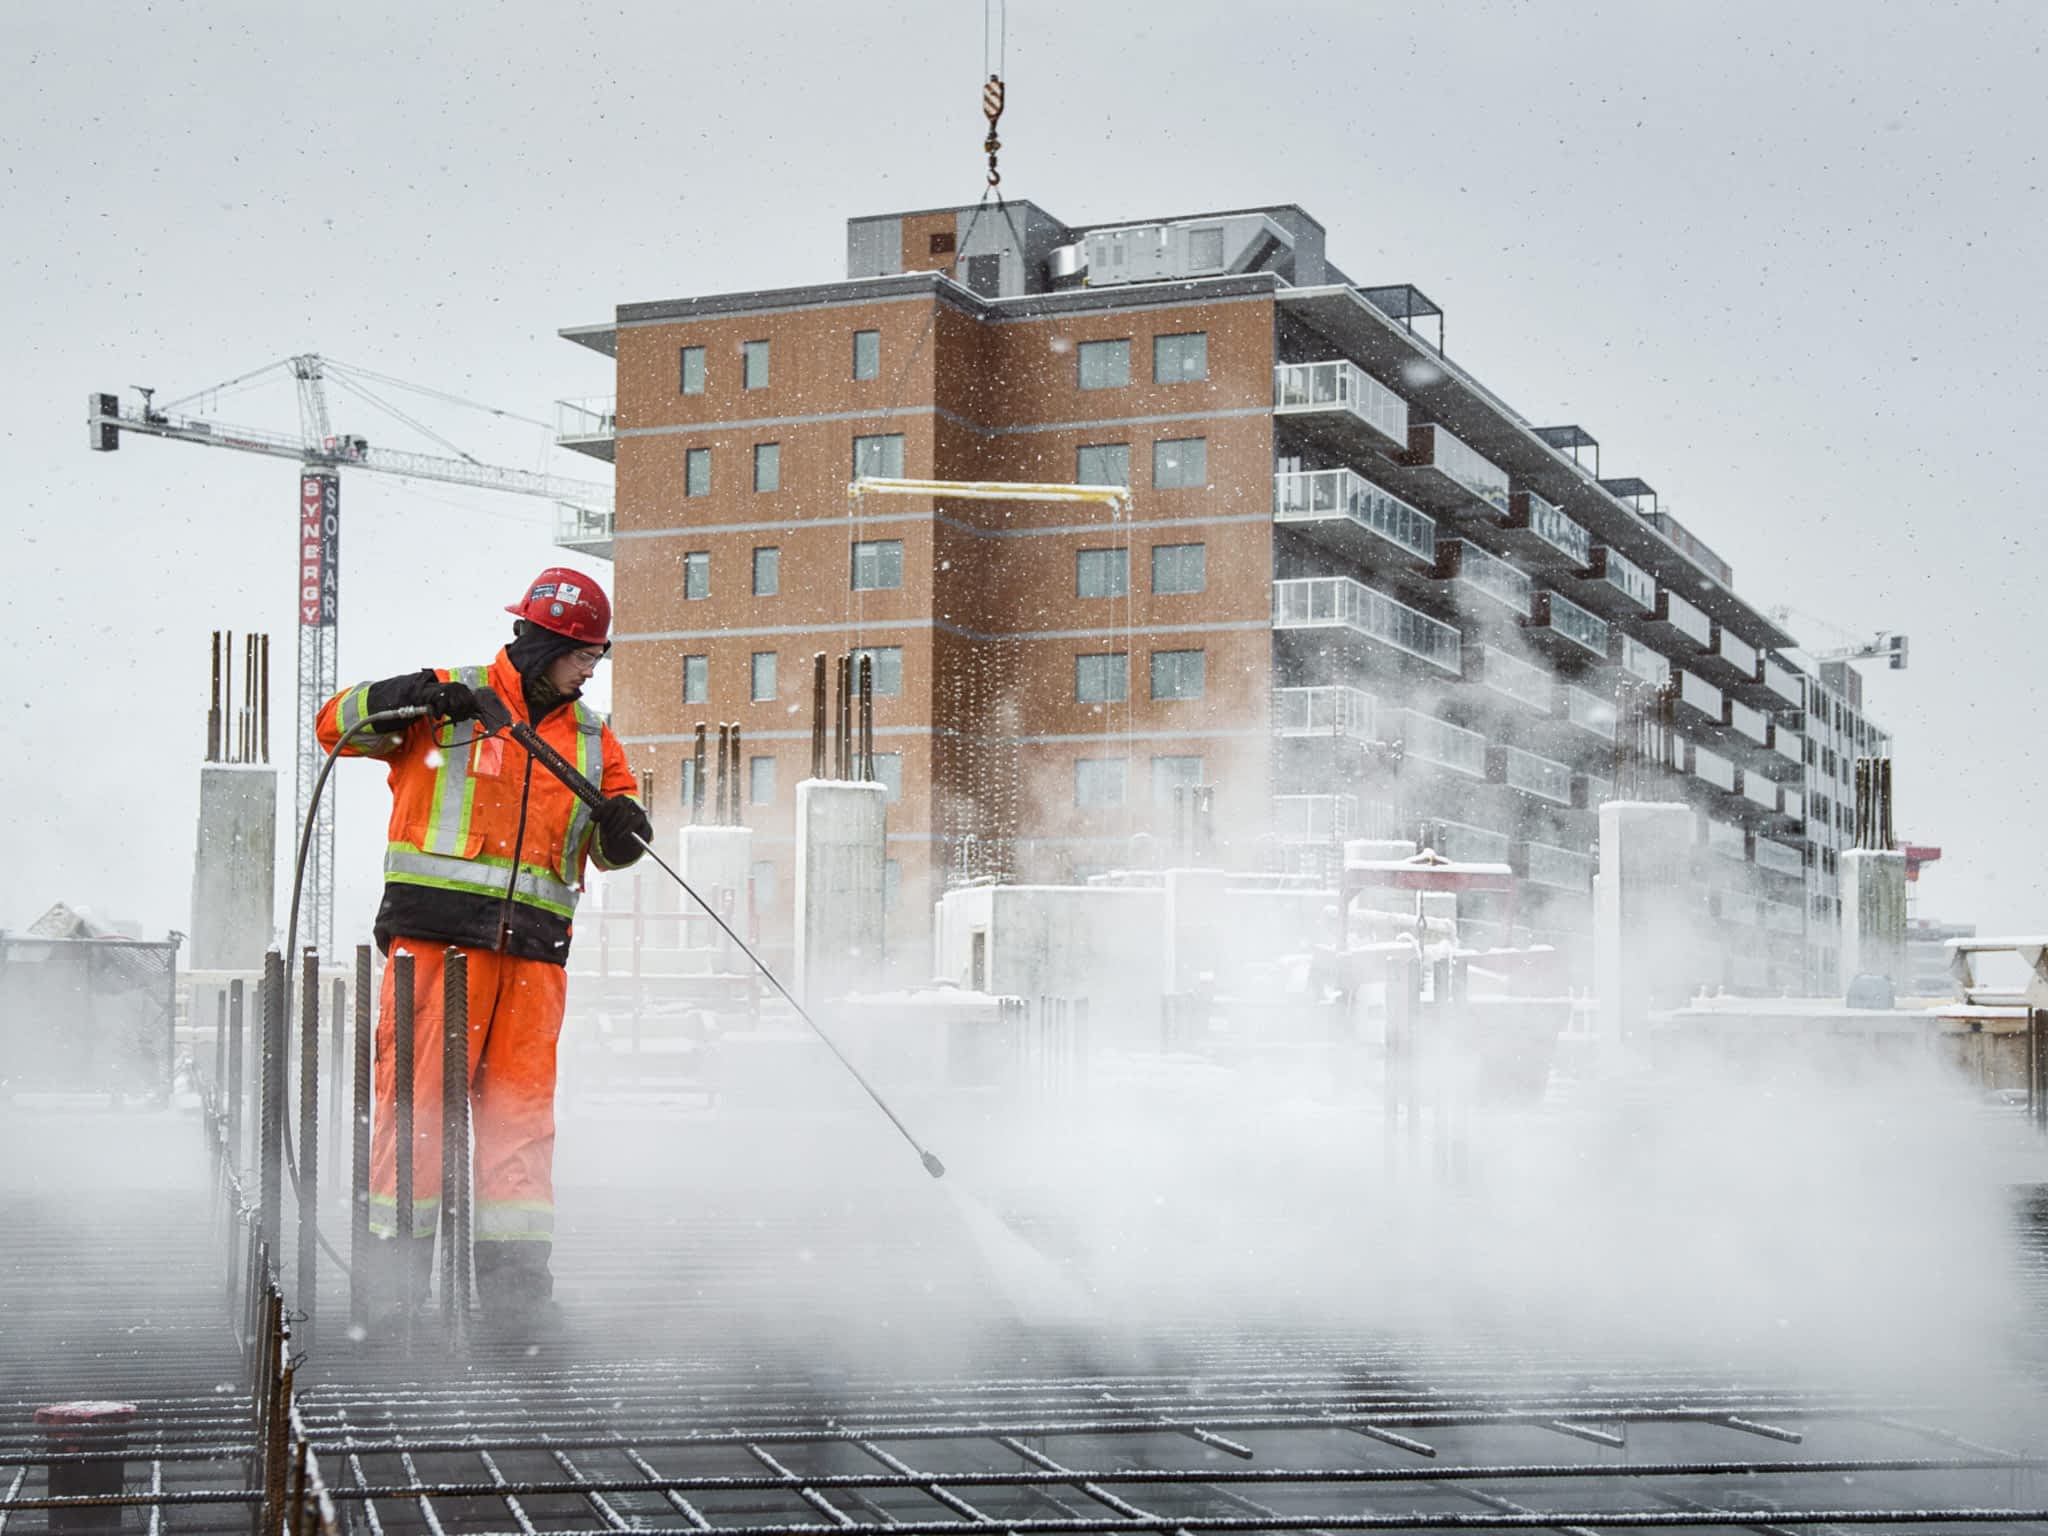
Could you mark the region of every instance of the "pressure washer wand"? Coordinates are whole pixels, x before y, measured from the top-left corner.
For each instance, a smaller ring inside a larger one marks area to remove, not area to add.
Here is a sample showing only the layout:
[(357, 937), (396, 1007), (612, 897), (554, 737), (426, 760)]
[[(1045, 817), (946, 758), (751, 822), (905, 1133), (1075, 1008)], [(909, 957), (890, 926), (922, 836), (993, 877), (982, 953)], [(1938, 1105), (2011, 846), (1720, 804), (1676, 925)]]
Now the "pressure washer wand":
[[(635, 835), (640, 847), (714, 922), (821, 1041), (872, 1100), (916, 1153), (928, 1174), (936, 1180), (945, 1176), (946, 1169), (936, 1154), (926, 1149), (867, 1079), (716, 909), (661, 857), (647, 838)], [(481, 723), (489, 733), (504, 731), (593, 811), (602, 810), (607, 796), (536, 733), (530, 724), (514, 720), (493, 689), (486, 687), (474, 690)]]

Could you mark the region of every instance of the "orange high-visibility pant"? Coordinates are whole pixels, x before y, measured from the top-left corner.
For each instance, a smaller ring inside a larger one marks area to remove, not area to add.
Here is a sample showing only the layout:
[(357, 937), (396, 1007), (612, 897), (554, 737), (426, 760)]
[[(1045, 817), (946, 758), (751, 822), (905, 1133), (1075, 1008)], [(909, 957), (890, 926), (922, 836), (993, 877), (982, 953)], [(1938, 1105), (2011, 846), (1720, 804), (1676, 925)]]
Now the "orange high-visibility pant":
[[(467, 948), (468, 1070), (474, 1153), (473, 1236), (480, 1241), (552, 1241), (554, 1222), (552, 1167), (555, 1131), (556, 1050), (565, 1006), (566, 970), (555, 964)], [(414, 1070), (413, 1233), (432, 1234), (440, 1207), (445, 945), (436, 941), (393, 938), (391, 955), (406, 949), (414, 958)], [(396, 1235), (396, 1174), (395, 965), (387, 961), (383, 974), (374, 1059), (375, 1108), (370, 1182), (370, 1228), (380, 1236)]]

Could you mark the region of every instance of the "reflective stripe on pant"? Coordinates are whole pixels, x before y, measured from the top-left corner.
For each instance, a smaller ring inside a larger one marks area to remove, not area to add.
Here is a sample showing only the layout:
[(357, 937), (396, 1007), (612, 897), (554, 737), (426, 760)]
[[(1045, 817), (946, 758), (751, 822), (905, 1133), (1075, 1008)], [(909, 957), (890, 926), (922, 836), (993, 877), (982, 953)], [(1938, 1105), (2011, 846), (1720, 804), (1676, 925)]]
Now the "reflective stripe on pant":
[[(566, 970), (551, 963), (467, 949), (469, 1009), (468, 1064), (474, 1148), (475, 1239), (549, 1241), (553, 1231), (552, 1169), (557, 1045), (566, 995)], [(391, 951), (408, 950), (414, 957), (415, 1072), (413, 1176), (415, 1234), (432, 1231), (440, 1189), (444, 945), (434, 941), (394, 938)], [(375, 1110), (370, 1181), (372, 1230), (382, 1236), (395, 1233), (396, 1164), (394, 987), (397, 967), (384, 967), (375, 1044)]]

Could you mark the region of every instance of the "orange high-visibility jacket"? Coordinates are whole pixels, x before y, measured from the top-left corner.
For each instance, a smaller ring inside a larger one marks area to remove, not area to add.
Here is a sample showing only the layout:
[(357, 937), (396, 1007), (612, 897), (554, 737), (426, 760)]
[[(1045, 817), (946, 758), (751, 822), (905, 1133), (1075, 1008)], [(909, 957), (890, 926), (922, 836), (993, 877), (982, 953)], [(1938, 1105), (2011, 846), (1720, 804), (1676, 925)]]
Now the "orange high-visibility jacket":
[[(402, 733), (356, 736), (346, 753), (385, 760), (393, 799), (385, 859), (385, 890), (375, 929), (381, 947), (395, 935), (424, 938), (566, 964), (571, 922), (588, 859), (608, 869), (590, 810), (562, 783), (507, 736), (484, 737), (479, 721), (415, 721)], [(638, 795), (623, 747), (601, 716), (577, 699), (552, 708), (537, 724), (538, 735), (608, 795)], [(439, 680), (491, 687), (516, 720), (527, 720), (522, 679), (503, 648), (490, 666), (436, 669)], [(338, 693), (321, 708), (317, 737), (326, 750), (369, 713), (367, 682)]]

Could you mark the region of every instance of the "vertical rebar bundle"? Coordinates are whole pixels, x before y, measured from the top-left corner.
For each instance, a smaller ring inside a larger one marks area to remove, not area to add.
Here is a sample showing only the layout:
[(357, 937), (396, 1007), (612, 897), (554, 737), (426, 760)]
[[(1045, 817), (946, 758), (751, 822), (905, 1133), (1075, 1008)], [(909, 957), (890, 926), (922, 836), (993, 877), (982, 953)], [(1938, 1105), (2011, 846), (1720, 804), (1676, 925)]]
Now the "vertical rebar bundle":
[(813, 681), (811, 759), (810, 778), (819, 779), (826, 777), (827, 654), (820, 650), (813, 656)]
[(1672, 798), (1677, 767), (1678, 740), (1676, 726), (1677, 684), (1654, 686), (1628, 680), (1618, 692), (1614, 755), (1615, 796), (1627, 800), (1662, 800)]
[(833, 778), (844, 782), (851, 778), (850, 716), (852, 700), (852, 654), (847, 652), (839, 658), (836, 674)]
[(470, 1158), (467, 955), (452, 945), (444, 953), (442, 1072), (441, 1211), (442, 1312), (450, 1341), (460, 1343), (468, 1316), (471, 1269), (469, 1194)]
[(211, 639), (211, 679), (207, 720), (207, 739), (206, 762), (220, 761), (222, 721), (220, 698), (222, 680), (223, 638), (221, 631), (213, 631)]
[(874, 755), (873, 693), (873, 657), (863, 652), (859, 658), (858, 681), (859, 711), (858, 726), (859, 780), (871, 783), (875, 778)]
[(362, 944), (356, 950), (353, 1022), (351, 1144), (351, 1202), (350, 1221), (351, 1297), (350, 1318), (352, 1329), (367, 1329), (370, 1312), (369, 1174), (372, 1100), (372, 1067), (371, 946)]
[(235, 706), (232, 631), (212, 631), (206, 762), (244, 764), (269, 761), (269, 635), (245, 633), (241, 661), (242, 704)]
[(297, 1305), (304, 1318), (305, 1339), (309, 1348), (315, 1340), (318, 1279), (319, 1113), (319, 959), (316, 949), (303, 950), (299, 1054), (299, 1129), (297, 1207)]
[(276, 949), (266, 952), (261, 992), (262, 1013), (259, 1196), (262, 1241), (273, 1258), (279, 1251), (281, 1227), (281, 1191), (287, 1070), (285, 995), (286, 982), (283, 957)]
[(695, 724), (694, 746), (690, 798), (690, 814), (692, 825), (701, 820), (706, 796), (707, 740), (707, 722), (700, 721)]
[(729, 825), (728, 801), (729, 793), (728, 774), (730, 725), (722, 721), (718, 728), (716, 773), (717, 777), (714, 808), (714, 825)]
[(1889, 757), (1857, 758), (1855, 765), (1855, 812), (1854, 845), (1859, 850), (1891, 851), (1895, 846), (1892, 813), (1892, 763)]
[(741, 744), (741, 726), (739, 722), (732, 722), (730, 729), (731, 782), (732, 788), (729, 806), (730, 824), (736, 826), (742, 823), (742, 809), (746, 792), (743, 788)]

